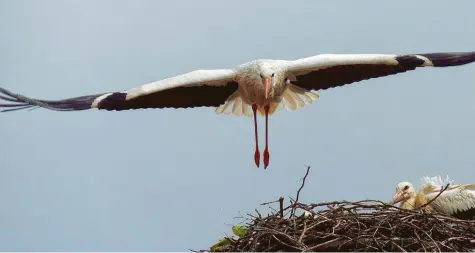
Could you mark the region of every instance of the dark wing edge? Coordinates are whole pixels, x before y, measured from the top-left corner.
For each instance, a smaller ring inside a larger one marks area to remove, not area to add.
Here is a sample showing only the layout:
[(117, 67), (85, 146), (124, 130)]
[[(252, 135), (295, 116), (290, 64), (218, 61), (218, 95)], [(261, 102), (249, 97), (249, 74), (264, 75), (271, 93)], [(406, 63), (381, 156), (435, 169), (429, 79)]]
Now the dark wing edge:
[(453, 217), (464, 220), (473, 219), (475, 219), (475, 207), (462, 211), (458, 211), (452, 214)]
[(27, 109), (44, 108), (52, 110), (61, 111), (74, 111), (91, 109), (91, 106), (95, 99), (104, 94), (90, 95), (84, 96), (71, 98), (60, 100), (53, 101), (36, 99), (17, 94), (14, 93), (1, 87), (0, 88), (0, 101), (2, 100), (10, 103), (6, 104), (2, 103), (0, 105), (0, 112), (6, 112)]
[[(19, 94), (17, 94), (0, 87), (0, 100), (11, 102), (6, 104), (0, 103), (0, 112), (6, 112), (27, 109), (44, 108), (59, 111), (74, 111), (85, 110), (95, 108), (102, 110), (113, 110), (118, 111), (134, 109), (163, 108), (174, 108), (207, 107), (216, 107), (225, 102), (228, 97), (238, 89), (238, 84), (235, 82), (228, 82), (227, 85), (221, 86), (202, 85), (198, 86), (180, 87), (164, 90), (146, 95), (140, 96), (126, 101), (127, 92), (118, 92), (97, 94), (52, 101), (48, 100), (33, 99)], [(97, 103), (97, 107), (93, 107), (93, 103), (101, 96), (103, 96)]]
[(225, 102), (227, 98), (233, 94), (238, 88), (238, 84), (232, 81), (220, 86), (209, 85), (189, 86), (184, 86), (168, 89), (137, 97), (126, 101), (126, 93), (113, 93), (102, 99), (98, 105), (98, 109), (119, 111), (123, 110), (136, 109), (159, 108), (175, 108), (212, 107), (217, 107)]
[(409, 71), (414, 70), (418, 67), (430, 66), (433, 67), (445, 67), (458, 66), (471, 63), (475, 61), (475, 52), (455, 52), (451, 53), (437, 53), (415, 54), (395, 56), (395, 60), (399, 63), (397, 65), (375, 64), (362, 64), (338, 65), (297, 76), (297, 81), (293, 81), (292, 83), (308, 90), (323, 90), (341, 86), (364, 80), (392, 75)]

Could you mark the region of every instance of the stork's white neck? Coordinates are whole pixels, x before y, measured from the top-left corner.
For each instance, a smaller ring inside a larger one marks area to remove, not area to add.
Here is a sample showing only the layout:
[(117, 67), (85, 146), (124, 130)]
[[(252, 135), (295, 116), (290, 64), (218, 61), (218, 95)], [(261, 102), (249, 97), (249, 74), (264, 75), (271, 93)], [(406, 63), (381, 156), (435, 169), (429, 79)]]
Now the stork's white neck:
[(413, 210), (415, 209), (416, 201), (416, 197), (414, 196), (412, 196), (406, 200), (402, 201), (400, 205), (400, 208), (408, 210)]

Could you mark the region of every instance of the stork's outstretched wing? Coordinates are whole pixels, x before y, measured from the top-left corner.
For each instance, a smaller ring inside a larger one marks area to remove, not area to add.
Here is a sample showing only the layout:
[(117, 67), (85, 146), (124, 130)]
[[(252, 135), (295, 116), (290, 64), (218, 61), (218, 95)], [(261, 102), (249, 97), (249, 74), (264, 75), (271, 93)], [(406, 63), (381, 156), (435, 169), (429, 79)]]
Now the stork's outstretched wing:
[(0, 87), (0, 100), (4, 100), (8, 104), (0, 104), (0, 109), (3, 108), (2, 112), (39, 107), (61, 111), (68, 111), (85, 110), (93, 108), (108, 110), (121, 110), (155, 108), (183, 108), (209, 106), (216, 107), (220, 105), (234, 92), (238, 89), (238, 85), (234, 80), (235, 71), (226, 69), (219, 69), (217, 70), (198, 70), (181, 75), (150, 83), (124, 91), (107, 93), (70, 98), (56, 101), (35, 99), (16, 94), (12, 92)]
[(445, 67), (462, 65), (470, 63), (475, 61), (475, 52), (458, 52), (456, 53), (439, 53), (417, 54), (401, 55), (379, 54), (323, 54), (288, 62), (288, 70), (295, 75), (297, 80), (292, 83), (308, 90), (322, 90), (336, 87), (368, 79), (381, 77), (414, 70), (418, 67)]

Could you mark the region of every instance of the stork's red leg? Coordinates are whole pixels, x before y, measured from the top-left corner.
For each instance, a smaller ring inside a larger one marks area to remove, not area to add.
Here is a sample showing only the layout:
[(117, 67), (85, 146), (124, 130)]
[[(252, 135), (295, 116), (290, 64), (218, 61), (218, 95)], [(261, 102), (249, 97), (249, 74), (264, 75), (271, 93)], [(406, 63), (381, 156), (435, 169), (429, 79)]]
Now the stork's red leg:
[(269, 164), (270, 159), (270, 155), (268, 149), (268, 116), (270, 108), (270, 105), (266, 105), (264, 108), (265, 112), (265, 135), (266, 133), (265, 140), (266, 144), (263, 156), (264, 156), (264, 169), (266, 169)]
[(255, 151), (254, 158), (256, 166), (259, 167), (260, 165), (260, 154), (258, 144), (258, 139), (257, 122), (257, 115), (256, 117), (257, 109), (257, 105), (253, 103), (252, 108), (254, 116), (254, 121), (255, 139)]

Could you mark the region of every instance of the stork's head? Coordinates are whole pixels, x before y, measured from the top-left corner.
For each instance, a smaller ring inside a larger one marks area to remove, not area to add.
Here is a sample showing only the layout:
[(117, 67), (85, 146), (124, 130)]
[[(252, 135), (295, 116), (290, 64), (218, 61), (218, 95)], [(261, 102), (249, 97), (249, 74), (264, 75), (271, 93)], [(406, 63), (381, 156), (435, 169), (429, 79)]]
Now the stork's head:
[(265, 98), (268, 99), (271, 95), (271, 89), (273, 86), (275, 81), (274, 76), (275, 78), (275, 73), (272, 68), (268, 67), (264, 65), (265, 66), (262, 66), (259, 75), (260, 73), (260, 79), (261, 77), (265, 90)]
[(401, 182), (397, 184), (396, 191), (394, 194), (392, 198), (392, 203), (395, 204), (404, 201), (406, 201), (411, 198), (416, 196), (416, 194), (415, 189), (411, 183), (407, 182)]

